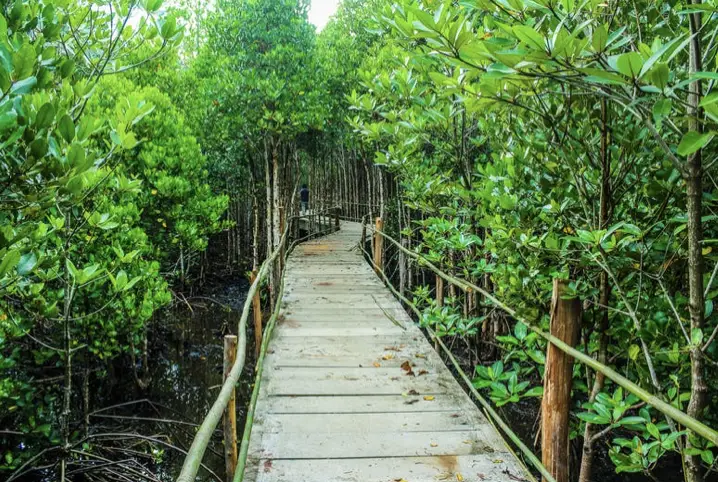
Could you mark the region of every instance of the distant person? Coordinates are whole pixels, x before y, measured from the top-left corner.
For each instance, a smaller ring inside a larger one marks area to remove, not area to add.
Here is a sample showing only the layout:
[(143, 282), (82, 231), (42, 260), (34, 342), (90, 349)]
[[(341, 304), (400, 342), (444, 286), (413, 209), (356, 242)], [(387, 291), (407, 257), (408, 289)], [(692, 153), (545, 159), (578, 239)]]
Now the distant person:
[(300, 193), (300, 197), (301, 213), (303, 214), (307, 212), (309, 207), (309, 196), (310, 192), (306, 184), (303, 184)]

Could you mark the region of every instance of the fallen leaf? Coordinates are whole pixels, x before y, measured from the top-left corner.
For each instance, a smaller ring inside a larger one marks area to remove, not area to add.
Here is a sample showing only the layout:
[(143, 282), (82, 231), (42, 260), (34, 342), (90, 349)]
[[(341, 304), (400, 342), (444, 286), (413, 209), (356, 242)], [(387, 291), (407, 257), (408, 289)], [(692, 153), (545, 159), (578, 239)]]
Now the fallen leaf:
[(430, 443), (431, 447), (438, 447), (438, 443), (434, 442), (432, 442)]
[(374, 361), (373, 366), (379, 368), (377, 367), (381, 367), (381, 364), (377, 362), (375, 362)]
[(418, 376), (420, 376), (425, 375), (429, 373), (427, 370), (423, 370), (423, 369), (419, 371)]
[(462, 442), (462, 443), (470, 445), (474, 443), (473, 442), (472, 440), (465, 440), (463, 441)]
[(394, 358), (396, 356), (393, 354), (386, 354), (382, 356), (383, 361), (384, 360), (390, 360)]
[(457, 481), (461, 482), (464, 481), (464, 478), (461, 473), (457, 473), (456, 476)]
[(409, 390), (408, 394), (411, 395), (419, 395), (419, 392), (415, 391), (417, 390), (412, 389), (410, 390)]
[(410, 400), (403, 402), (408, 405), (411, 405), (416, 403), (419, 402), (419, 399), (414, 399)]
[(501, 459), (494, 459), (492, 462), (495, 464), (499, 464), (505, 462)]
[(424, 400), (428, 401), (432, 401), (436, 398), (433, 396), (429, 395), (423, 397), (424, 399)]
[(401, 368), (401, 369), (405, 371), (407, 376), (415, 376), (415, 375), (411, 366), (410, 362), (407, 360), (402, 363)]
[(418, 358), (426, 358), (426, 355), (419, 353), (418, 352), (415, 356)]
[(389, 347), (385, 347), (384, 350), (389, 351), (397, 351), (397, 352), (402, 350), (402, 347), (398, 346), (387, 346)]
[(459, 418), (460, 416), (460, 414), (456, 413), (454, 413), (450, 415), (452, 419), (453, 418)]
[(266, 473), (271, 471), (272, 467), (272, 460), (266, 460), (264, 463), (264, 472)]

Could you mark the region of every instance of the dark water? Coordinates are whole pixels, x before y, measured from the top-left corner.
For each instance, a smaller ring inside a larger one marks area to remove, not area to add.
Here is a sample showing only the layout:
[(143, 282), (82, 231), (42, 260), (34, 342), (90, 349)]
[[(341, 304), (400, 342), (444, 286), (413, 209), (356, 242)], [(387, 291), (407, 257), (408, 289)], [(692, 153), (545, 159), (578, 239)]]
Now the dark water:
[[(226, 279), (197, 296), (188, 298), (189, 307), (183, 302), (159, 314), (152, 326), (149, 350), (151, 381), (146, 390), (140, 390), (136, 385), (130, 372), (114, 373), (115, 380), (104, 394), (105, 406), (117, 406), (101, 413), (128, 418), (109, 418), (104, 420), (115, 423), (117, 429), (160, 438), (181, 449), (188, 450), (195, 432), (195, 425), (201, 422), (217, 396), (222, 380), (223, 352), (223, 334), (235, 334), (245, 300), (248, 287), (246, 280), (241, 276)], [(246, 404), (251, 394), (254, 364), (253, 334), (250, 326), (245, 370), (237, 390), (237, 420), (240, 434), (244, 425)], [(167, 447), (158, 454), (157, 462), (148, 468), (161, 480), (174, 481), (185, 458), (179, 451)], [(221, 422), (204, 459), (204, 464), (222, 479), (224, 472)], [(204, 470), (200, 470), (201, 480), (215, 480)], [(167, 420), (160, 422), (146, 419)]]

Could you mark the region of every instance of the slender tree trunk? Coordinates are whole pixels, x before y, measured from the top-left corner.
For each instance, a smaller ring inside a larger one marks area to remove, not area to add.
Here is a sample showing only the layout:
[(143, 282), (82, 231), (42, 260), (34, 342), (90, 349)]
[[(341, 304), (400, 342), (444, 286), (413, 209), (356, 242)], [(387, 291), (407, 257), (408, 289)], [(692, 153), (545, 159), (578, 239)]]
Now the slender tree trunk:
[[(272, 178), (273, 184), (272, 203), (273, 209), (272, 226), (273, 250), (278, 247), (282, 235), (281, 230), (281, 214), (280, 210), (281, 184), (279, 162), (279, 155), (276, 143), (272, 148), (272, 164), (273, 174)], [(277, 291), (277, 286), (280, 276), (280, 261), (276, 260), (271, 268), (274, 273), (274, 278), (271, 287), (273, 301)]]
[[(60, 480), (64, 482), (65, 480), (67, 461), (71, 447), (70, 442), (70, 425), (72, 390), (72, 339), (71, 326), (72, 302), (75, 287), (74, 282), (69, 272), (67, 272), (65, 279), (63, 322), (63, 336), (64, 368), (63, 407), (60, 418), (61, 422), (62, 442), (62, 457), (60, 465)], [(69, 233), (70, 220), (70, 216), (68, 213), (66, 223)]]
[[(702, 216), (702, 179), (703, 171), (701, 150), (689, 156), (684, 176), (687, 188), (687, 214), (689, 301), (690, 322), (692, 333), (704, 328), (704, 295), (702, 241), (703, 237), (701, 220)], [(691, 395), (687, 410), (688, 415), (696, 419), (702, 419), (706, 403), (707, 386), (704, 377), (704, 362), (702, 348), (699, 343), (691, 348), (690, 356), (691, 362)], [(701, 13), (689, 14), (690, 29), (693, 37), (690, 43), (690, 71), (691, 75), (702, 70), (701, 49), (699, 32), (701, 27)], [(700, 121), (701, 81), (697, 80), (689, 85), (688, 109), (690, 129), (699, 133), (703, 130)], [(700, 456), (687, 456), (685, 479), (689, 482), (701, 482), (703, 478)], [(692, 5), (700, 5), (702, 0), (693, 0)], [(686, 448), (691, 448), (690, 435), (686, 444)]]
[[(608, 111), (608, 103), (604, 98), (601, 102), (602, 125), (601, 140), (601, 151), (602, 177), (599, 218), (599, 229), (606, 229), (610, 222), (609, 215), (611, 207), (612, 188), (611, 183), (611, 164), (609, 144)], [(602, 269), (599, 282), (600, 286), (599, 301), (600, 320), (598, 328), (599, 338), (598, 361), (607, 364), (607, 351), (609, 339), (608, 333), (609, 325), (609, 314), (608, 310), (611, 289), (607, 272)], [(591, 478), (594, 454), (594, 442), (593, 438), (596, 432), (596, 426), (587, 422), (584, 433), (583, 450), (579, 478), (579, 482), (590, 482)], [(592, 389), (588, 400), (592, 403), (604, 387), (605, 377), (602, 373), (596, 372)]]
[[(272, 214), (272, 182), (271, 177), (272, 171), (270, 163), (270, 154), (269, 150), (273, 147), (268, 143), (272, 142), (265, 140), (265, 150), (264, 154), (265, 158), (266, 210), (266, 216), (265, 220), (267, 241), (266, 246), (267, 251), (266, 256), (270, 256), (273, 250), (274, 243), (273, 238), (273, 232), (272, 223), (273, 219)], [(274, 306), (274, 291), (270, 288), (274, 286), (274, 270), (269, 268), (270, 302), (270, 306)]]

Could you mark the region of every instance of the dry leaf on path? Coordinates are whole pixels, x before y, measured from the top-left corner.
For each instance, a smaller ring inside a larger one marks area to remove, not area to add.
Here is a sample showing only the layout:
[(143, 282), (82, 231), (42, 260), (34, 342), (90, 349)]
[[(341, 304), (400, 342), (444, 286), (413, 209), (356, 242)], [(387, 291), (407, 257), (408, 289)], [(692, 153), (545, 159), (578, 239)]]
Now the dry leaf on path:
[(436, 398), (433, 396), (429, 395), (423, 397), (424, 399), (424, 400), (428, 401), (432, 401)]
[(404, 361), (401, 366), (401, 369), (405, 371), (407, 376), (415, 376), (413, 370), (409, 361)]

